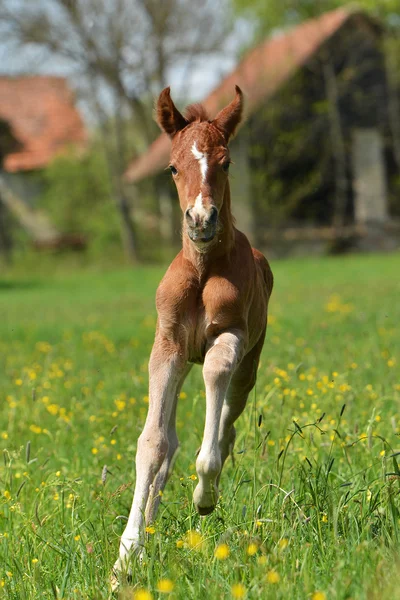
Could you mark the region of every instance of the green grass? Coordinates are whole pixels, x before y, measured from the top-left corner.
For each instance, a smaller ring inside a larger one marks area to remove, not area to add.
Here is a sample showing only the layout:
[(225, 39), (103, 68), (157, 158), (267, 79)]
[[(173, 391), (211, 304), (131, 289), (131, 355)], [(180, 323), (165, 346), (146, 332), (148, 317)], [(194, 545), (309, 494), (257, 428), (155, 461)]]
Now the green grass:
[[(148, 535), (144, 563), (135, 565), (133, 582), (120, 590), (120, 599), (169, 597), (156, 590), (160, 580), (167, 579), (175, 584), (170, 599), (258, 598), (325, 599), (400, 598), (397, 577), (400, 524), (399, 470), (395, 454), (399, 451), (400, 403), (400, 255), (283, 261), (274, 263), (275, 287), (270, 307), (271, 319), (256, 388), (239, 423), (234, 463), (227, 461), (221, 481), (221, 498), (214, 515), (200, 520), (192, 505), (192, 493), (195, 486), (195, 452), (200, 444), (204, 420), (204, 394), (200, 368), (195, 368), (187, 379), (179, 406), (178, 423), (181, 451), (165, 492), (154, 532)], [(25, 272), (13, 271), (0, 277), (0, 442), (3, 454), (0, 475), (0, 599), (101, 599), (109, 597), (108, 577), (118, 551), (118, 542), (131, 502), (134, 478), (133, 463), (136, 444), (147, 410), (147, 363), (154, 335), (154, 291), (164, 269), (154, 267), (97, 272), (93, 270)]]

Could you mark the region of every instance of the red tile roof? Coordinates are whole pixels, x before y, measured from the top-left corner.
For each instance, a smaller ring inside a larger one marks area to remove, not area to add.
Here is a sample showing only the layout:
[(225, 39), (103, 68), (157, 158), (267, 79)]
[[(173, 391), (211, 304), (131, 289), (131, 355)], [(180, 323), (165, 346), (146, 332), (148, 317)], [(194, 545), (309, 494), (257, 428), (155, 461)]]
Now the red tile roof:
[(3, 167), (6, 171), (11, 172), (38, 169), (44, 167), (64, 148), (70, 144), (76, 144), (82, 147), (87, 139), (84, 125), (80, 115), (74, 105), (74, 97), (65, 78), (49, 76), (2, 77), (0, 79), (0, 120), (6, 121), (11, 126), (11, 131), (19, 146), (19, 150), (9, 154), (4, 159)]
[[(326, 40), (339, 30), (346, 21), (355, 14), (351, 9), (342, 8), (324, 14), (318, 18), (306, 21), (287, 32), (267, 40), (248, 53), (232, 73), (226, 77), (202, 103), (210, 115), (214, 115), (233, 98), (235, 84), (239, 85), (245, 94), (246, 106), (246, 113), (251, 114), (264, 101), (272, 96), (294, 73), (310, 59)], [(127, 181), (133, 183), (158, 172), (167, 165), (170, 148), (170, 140), (166, 134), (162, 134), (153, 143), (147, 151), (129, 165), (125, 175)]]

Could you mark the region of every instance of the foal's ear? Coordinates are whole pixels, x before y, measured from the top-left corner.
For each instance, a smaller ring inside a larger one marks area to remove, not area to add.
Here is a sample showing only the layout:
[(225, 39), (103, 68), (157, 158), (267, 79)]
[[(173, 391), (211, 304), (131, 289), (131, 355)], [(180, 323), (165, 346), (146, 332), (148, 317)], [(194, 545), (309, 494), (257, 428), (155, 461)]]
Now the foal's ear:
[(235, 85), (236, 95), (233, 101), (226, 107), (219, 112), (213, 121), (214, 124), (223, 134), (227, 143), (230, 138), (235, 132), (237, 127), (241, 121), (243, 108), (243, 94), (241, 90), (238, 86)]
[(166, 87), (161, 93), (158, 99), (156, 107), (156, 119), (161, 129), (167, 133), (172, 139), (177, 132), (185, 127), (188, 123), (187, 121), (175, 106), (170, 96), (170, 87)]

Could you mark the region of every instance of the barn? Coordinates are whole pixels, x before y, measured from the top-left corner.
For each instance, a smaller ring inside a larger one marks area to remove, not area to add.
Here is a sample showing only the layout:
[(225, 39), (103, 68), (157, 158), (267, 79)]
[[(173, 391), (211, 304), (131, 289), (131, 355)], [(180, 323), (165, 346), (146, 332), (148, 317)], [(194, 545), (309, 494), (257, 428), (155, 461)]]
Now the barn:
[[(382, 48), (385, 32), (381, 25), (366, 13), (348, 8), (342, 8), (305, 22), (288, 31), (278, 33), (249, 52), (232, 72), (202, 101), (211, 117), (232, 98), (235, 83), (243, 89), (247, 102), (246, 120), (232, 145), (233, 164), (231, 181), (234, 211), (240, 226), (259, 247), (273, 249), (279, 254), (337, 251), (353, 247), (364, 249), (390, 249), (399, 246), (400, 230), (396, 219), (400, 214), (398, 187), (400, 168), (400, 130), (391, 110), (399, 92), (388, 85)], [(169, 216), (171, 238), (177, 237), (179, 218), (176, 196), (164, 167), (168, 164), (170, 141), (164, 133), (159, 136), (143, 155), (132, 161), (126, 172), (126, 179), (140, 192), (157, 194), (161, 215)]]
[(40, 194), (41, 186), (40, 172), (62, 151), (72, 145), (83, 150), (87, 141), (87, 133), (80, 115), (75, 105), (74, 96), (65, 78), (52, 76), (24, 76), (16, 77), (0, 76), (0, 250), (7, 252), (11, 243), (7, 216), (11, 212), (36, 243), (53, 243), (60, 239), (60, 235), (44, 215), (34, 210), (34, 200)]

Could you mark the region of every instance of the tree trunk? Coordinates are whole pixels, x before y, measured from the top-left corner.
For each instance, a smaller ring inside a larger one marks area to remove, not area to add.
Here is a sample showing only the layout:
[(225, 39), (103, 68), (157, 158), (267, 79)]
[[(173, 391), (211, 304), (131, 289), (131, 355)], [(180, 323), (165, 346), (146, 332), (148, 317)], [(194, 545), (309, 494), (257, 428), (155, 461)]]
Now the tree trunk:
[(344, 136), (341, 121), (339, 103), (339, 95), (336, 76), (331, 58), (327, 56), (323, 64), (323, 72), (326, 97), (328, 101), (328, 112), (330, 135), (334, 160), (335, 178), (335, 194), (333, 218), (333, 226), (340, 227), (345, 224), (345, 218), (348, 189), (348, 180), (346, 172), (346, 165), (347, 161)]
[(7, 213), (6, 208), (3, 203), (0, 196), (0, 255), (2, 255), (6, 264), (10, 264), (11, 262), (12, 241), (8, 230), (7, 223)]
[(127, 198), (122, 189), (117, 193), (117, 207), (119, 211), (121, 219), (121, 234), (123, 245), (127, 258), (134, 263), (138, 261), (138, 253), (136, 231), (135, 225), (131, 215), (129, 203)]

